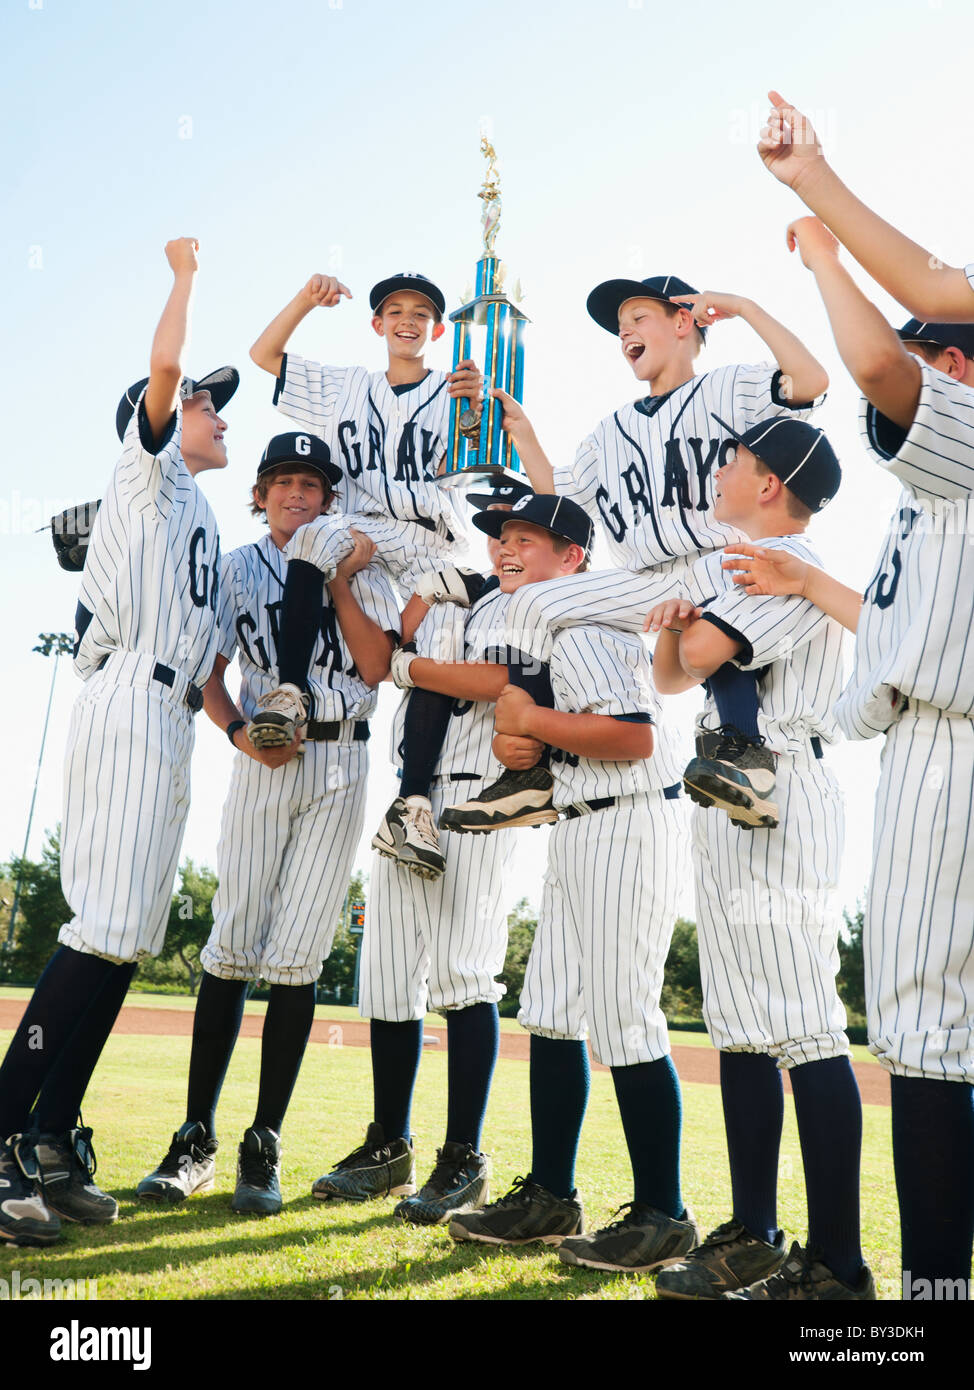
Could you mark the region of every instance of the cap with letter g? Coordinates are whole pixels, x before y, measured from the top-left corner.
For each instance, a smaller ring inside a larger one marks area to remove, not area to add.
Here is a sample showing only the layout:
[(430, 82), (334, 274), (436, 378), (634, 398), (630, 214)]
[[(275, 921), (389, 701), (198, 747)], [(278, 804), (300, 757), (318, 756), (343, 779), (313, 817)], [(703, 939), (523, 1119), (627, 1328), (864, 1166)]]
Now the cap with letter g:
[(787, 417), (777, 417), (740, 432), (711, 412), (713, 418), (735, 440), (753, 453), (813, 513), (822, 510), (838, 491), (841, 479), (841, 471), (838, 459), (823, 431), (807, 422)]
[(510, 510), (484, 510), (472, 518), (473, 525), (492, 538), (499, 539), (506, 524), (520, 521), (534, 525), (581, 547), (588, 557), (591, 553), (594, 537), (594, 523), (579, 505), (567, 498), (551, 494), (530, 494), (517, 500)]
[(342, 470), (331, 461), (331, 452), (327, 444), (317, 436), (304, 432), (290, 432), (274, 436), (266, 446), (257, 469), (257, 479), (271, 471), (287, 464), (299, 465), (302, 470), (318, 472), (332, 487), (342, 480)]

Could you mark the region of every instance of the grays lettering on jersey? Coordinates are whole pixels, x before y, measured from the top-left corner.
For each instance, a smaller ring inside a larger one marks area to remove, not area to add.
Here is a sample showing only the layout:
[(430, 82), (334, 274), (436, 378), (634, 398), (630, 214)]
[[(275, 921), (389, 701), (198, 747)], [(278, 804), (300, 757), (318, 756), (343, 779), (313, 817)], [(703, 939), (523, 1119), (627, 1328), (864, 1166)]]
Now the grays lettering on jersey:
[[(258, 699), (277, 686), (277, 639), (287, 562), (269, 534), (260, 541), (232, 551), (225, 557), (220, 610), (220, 653), (229, 661), (238, 651), (242, 680), (239, 703), (247, 719), (255, 717)], [(313, 717), (327, 722), (367, 719), (375, 711), (378, 692), (361, 679), (345, 643), (327, 587), (324, 591), (320, 629), (308, 673), (308, 688), (313, 697)], [(353, 575), (350, 588), (364, 614), (386, 632), (398, 632), (401, 618), (390, 583), (379, 567), (371, 565)]]
[[(809, 601), (792, 596), (751, 596), (734, 584), (730, 573), (722, 568), (722, 553), (716, 552), (698, 560), (686, 580), (687, 594), (724, 633), (745, 643), (734, 663), (744, 669), (758, 672), (759, 728), (770, 749), (779, 754), (807, 753), (809, 737), (816, 736), (824, 743), (835, 742), (837, 730), (833, 709), (842, 688), (843, 629)], [(756, 541), (763, 548), (784, 550), (821, 569), (821, 562), (808, 539), (799, 534)], [(708, 698), (702, 723), (707, 727), (716, 727), (714, 701)]]
[(448, 540), (468, 541), (467, 520), (450, 491), (439, 487), (435, 480), (447, 447), (449, 403), (446, 374), (433, 370), (420, 382), (396, 393), (383, 371), (370, 373), (360, 367), (331, 367), (285, 353), (274, 396), (276, 408), (326, 440), (345, 476), (337, 488), (343, 511), (414, 522)]
[(852, 677), (835, 710), (840, 725), (849, 738), (866, 739), (885, 731), (900, 715), (908, 698), (969, 719), (974, 713), (974, 664), (970, 597), (974, 590), (974, 554), (971, 497), (974, 486), (974, 391), (921, 362), (922, 387), (913, 425), (904, 433), (863, 401), (860, 412), (861, 435), (869, 457), (905, 483), (874, 574), (866, 588), (858, 626)]
[(78, 643), (74, 668), (87, 681), (107, 656), (116, 651), (150, 654), (201, 687), (211, 672), (216, 650), (216, 613), (219, 601), (220, 551), (217, 524), (211, 508), (186, 467), (180, 451), (182, 407), (180, 402), (160, 446), (153, 441), (141, 397), (125, 432), (122, 455), (96, 515), (81, 584), (76, 620)]
[(763, 364), (726, 366), (696, 377), (669, 393), (624, 406), (605, 419), (581, 444), (572, 466), (554, 469), (554, 490), (570, 497), (601, 521), (613, 564), (633, 571), (656, 567), (684, 556), (715, 549), (739, 537), (736, 531), (713, 520), (713, 476), (736, 444), (723, 436), (711, 416), (714, 412), (741, 429), (782, 414), (806, 419), (814, 404), (791, 407), (780, 393), (780, 370)]

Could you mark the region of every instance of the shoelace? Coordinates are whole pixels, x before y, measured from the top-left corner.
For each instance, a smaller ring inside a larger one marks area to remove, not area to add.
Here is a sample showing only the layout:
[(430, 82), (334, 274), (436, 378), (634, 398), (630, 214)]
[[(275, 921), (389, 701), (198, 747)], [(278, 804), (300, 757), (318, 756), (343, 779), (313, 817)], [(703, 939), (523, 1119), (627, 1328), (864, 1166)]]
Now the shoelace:
[(188, 1154), (194, 1164), (204, 1162), (208, 1156), (195, 1144), (187, 1144), (185, 1140), (174, 1137), (167, 1154), (156, 1171), (163, 1176), (181, 1176), (180, 1160)]
[(417, 834), (432, 847), (438, 849), (439, 845), (438, 838), (430, 810), (424, 807), (415, 809), (412, 818)]
[(93, 1133), (92, 1128), (78, 1128), (75, 1134), (74, 1155), (90, 1180), (93, 1181), (97, 1168), (97, 1159), (91, 1142)]
[(273, 1175), (276, 1167), (276, 1161), (270, 1153), (264, 1149), (258, 1154), (245, 1154), (240, 1157), (240, 1173), (243, 1180), (248, 1186), (264, 1186)]
[(721, 1225), (708, 1235), (702, 1245), (714, 1247), (726, 1244), (731, 1244), (741, 1238), (741, 1228), (738, 1222), (731, 1221)]
[(528, 1205), (531, 1199), (531, 1192), (537, 1185), (528, 1178), (516, 1176), (509, 1191), (493, 1205), (497, 1207)]
[(451, 1160), (445, 1160), (442, 1156), (443, 1152), (441, 1148), (437, 1152), (437, 1160), (426, 1187), (444, 1192), (455, 1180), (460, 1170), (466, 1163), (470, 1156), (468, 1152), (459, 1158)]
[(390, 1148), (372, 1148), (368, 1143), (364, 1143), (336, 1164), (333, 1171), (337, 1171), (356, 1166), (361, 1163), (369, 1160), (382, 1162), (389, 1161), (391, 1157)]

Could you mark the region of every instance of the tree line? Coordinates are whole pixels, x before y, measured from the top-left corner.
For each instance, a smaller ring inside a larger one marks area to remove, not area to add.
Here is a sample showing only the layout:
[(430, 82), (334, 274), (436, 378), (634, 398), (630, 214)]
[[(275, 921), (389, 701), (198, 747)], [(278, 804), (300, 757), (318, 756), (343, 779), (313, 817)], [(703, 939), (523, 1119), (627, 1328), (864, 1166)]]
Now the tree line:
[[(0, 984), (33, 985), (56, 948), (58, 930), (72, 915), (61, 891), (57, 832), (49, 834), (39, 860), (14, 858), (0, 869)], [(218, 881), (213, 870), (188, 858), (181, 866), (171, 905), (164, 949), (158, 958), (140, 965), (132, 989), (196, 994), (202, 971), (198, 956), (213, 923), (212, 904)], [(661, 1005), (669, 1022), (701, 1026), (702, 994), (695, 925), (682, 917), (676, 922), (666, 965)], [(330, 954), (317, 983), (320, 1003), (352, 1004), (354, 996), (359, 937), (348, 930), (351, 923), (350, 903), (367, 903), (367, 882), (358, 872), (352, 876)], [(860, 904), (854, 914), (845, 913), (845, 931), (840, 938), (838, 988), (849, 1015), (850, 1031), (858, 1040), (863, 1031), (865, 1009), (862, 948), (863, 910)], [(537, 922), (535, 911), (526, 899), (521, 899), (508, 918), (508, 949), (501, 978), (507, 991), (500, 1007), (503, 1014), (514, 1015)], [(13, 938), (7, 942), (15, 884), (19, 876), (22, 884)], [(261, 990), (257, 981), (253, 992), (259, 997)]]

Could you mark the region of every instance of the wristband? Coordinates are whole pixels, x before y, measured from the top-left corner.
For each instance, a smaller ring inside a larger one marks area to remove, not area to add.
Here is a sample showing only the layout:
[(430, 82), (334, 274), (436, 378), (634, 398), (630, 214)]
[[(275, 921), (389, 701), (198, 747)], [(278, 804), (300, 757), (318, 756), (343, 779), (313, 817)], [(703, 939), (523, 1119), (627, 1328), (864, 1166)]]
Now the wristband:
[(231, 722), (226, 729), (226, 733), (228, 738), (231, 743), (235, 748), (234, 737), (237, 731), (246, 726), (246, 720), (238, 719)]

